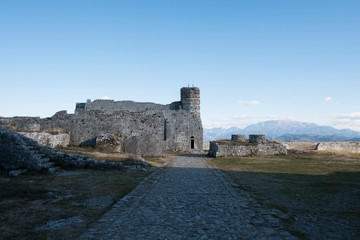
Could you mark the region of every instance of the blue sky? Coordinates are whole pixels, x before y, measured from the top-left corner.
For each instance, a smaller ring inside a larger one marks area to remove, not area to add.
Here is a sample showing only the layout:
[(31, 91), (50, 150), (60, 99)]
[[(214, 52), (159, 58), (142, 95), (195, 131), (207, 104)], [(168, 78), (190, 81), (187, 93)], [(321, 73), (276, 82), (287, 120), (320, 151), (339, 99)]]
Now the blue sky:
[(166, 104), (178, 100), (181, 86), (195, 85), (201, 89), (201, 112), (204, 127), (243, 127), (249, 124), (272, 119), (286, 119), (310, 122), (342, 128), (360, 130), (360, 1), (304, 0), (213, 1), (209, 0), (125, 1), (79, 1), (31, 1), (5, 0), (0, 2), (0, 79), (1, 83), (0, 116), (35, 116), (48, 117), (60, 110), (74, 111), (75, 103), (107, 97), (116, 100), (148, 101)]

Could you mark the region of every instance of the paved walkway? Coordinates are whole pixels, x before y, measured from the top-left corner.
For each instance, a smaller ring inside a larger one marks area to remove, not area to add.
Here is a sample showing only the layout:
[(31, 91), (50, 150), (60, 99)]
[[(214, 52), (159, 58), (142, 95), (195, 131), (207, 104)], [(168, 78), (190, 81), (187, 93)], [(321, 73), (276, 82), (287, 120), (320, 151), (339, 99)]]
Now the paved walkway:
[(296, 239), (283, 228), (276, 216), (276, 212), (270, 212), (262, 207), (245, 192), (234, 188), (234, 184), (219, 170), (212, 167), (207, 160), (199, 155), (173, 157), (167, 167), (159, 170), (150, 176), (129, 194), (121, 200), (94, 225), (79, 239), (167, 239), (175, 240), (180, 239)]

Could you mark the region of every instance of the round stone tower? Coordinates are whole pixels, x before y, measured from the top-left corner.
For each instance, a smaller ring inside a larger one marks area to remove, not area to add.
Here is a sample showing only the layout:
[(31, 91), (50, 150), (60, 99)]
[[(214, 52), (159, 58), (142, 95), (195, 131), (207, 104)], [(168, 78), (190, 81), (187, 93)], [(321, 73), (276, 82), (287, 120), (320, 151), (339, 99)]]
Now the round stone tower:
[(246, 136), (244, 135), (238, 134), (235, 134), (231, 135), (231, 139), (232, 141), (241, 142), (245, 142), (246, 140)]
[(256, 144), (262, 143), (260, 144), (266, 143), (266, 135), (249, 135), (249, 142), (252, 143), (258, 143)]
[(195, 115), (200, 116), (200, 92), (199, 88), (195, 87), (183, 87), (185, 88), (181, 88), (181, 101), (182, 107), (185, 111), (186, 110)]

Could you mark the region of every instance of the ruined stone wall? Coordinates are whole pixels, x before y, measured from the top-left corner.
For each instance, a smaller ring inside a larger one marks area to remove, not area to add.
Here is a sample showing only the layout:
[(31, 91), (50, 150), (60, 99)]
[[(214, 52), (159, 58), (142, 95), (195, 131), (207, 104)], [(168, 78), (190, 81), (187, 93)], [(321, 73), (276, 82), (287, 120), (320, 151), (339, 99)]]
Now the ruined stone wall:
[(249, 144), (240, 144), (238, 145), (222, 143), (214, 142), (210, 142), (209, 154), (211, 157), (240, 156), (263, 155), (287, 154), (287, 150), (285, 146), (281, 144), (277, 143), (252, 144), (248, 143)]
[(149, 115), (144, 113), (123, 111), (115, 112), (111, 114), (100, 111), (91, 111), (79, 110), (74, 114), (56, 114), (50, 119), (45, 119), (41, 124), (42, 129), (63, 128), (65, 131), (70, 133), (70, 141), (72, 145), (80, 145), (90, 141), (94, 141), (97, 136), (108, 133), (113, 134), (119, 138), (121, 142), (121, 149), (123, 152), (127, 152), (144, 155), (152, 155), (157, 156), (162, 155), (165, 148), (163, 137), (163, 123), (164, 115), (161, 111), (157, 114)]
[(360, 142), (320, 142), (322, 143), (318, 143), (316, 147), (316, 150), (331, 151), (347, 152), (356, 153), (360, 153)]
[[(185, 110), (171, 111), (172, 110), (154, 112), (154, 110), (142, 112), (135, 112), (121, 111), (110, 113), (99, 111), (90, 111), (78, 109), (75, 114), (67, 114), (65, 110), (57, 113), (52, 117), (43, 119), (37, 118), (14, 118), (0, 119), (0, 124), (4, 124), (13, 128), (12, 130), (32, 132), (33, 129), (37, 132), (48, 132), (57, 131), (70, 134), (70, 145), (80, 145), (95, 142), (96, 137), (103, 134), (112, 134), (116, 136), (120, 139), (121, 151), (126, 152), (144, 155), (159, 156), (163, 155), (165, 150), (180, 151), (192, 151), (190, 150), (202, 151), (203, 131), (201, 119)], [(194, 149), (191, 149), (191, 137), (194, 136)], [(55, 141), (50, 144), (56, 144)]]
[(70, 115), (65, 111), (58, 112), (50, 118), (41, 119), (28, 117), (22, 118), (0, 118), (0, 124), (19, 132), (53, 132), (66, 133), (70, 135), (70, 145), (95, 145), (97, 137), (101, 135), (112, 134), (121, 147), (121, 151), (126, 152), (144, 155), (160, 156), (167, 150), (178, 151), (202, 151), (203, 137), (203, 130), (200, 115), (200, 93), (198, 88), (181, 88), (181, 101), (166, 105), (151, 103), (141, 103), (130, 101), (96, 100), (92, 102), (89, 100), (85, 103), (77, 103), (75, 113)]
[(19, 132), (39, 132), (40, 130), (40, 126), (41, 118), (39, 117), (21, 117), (5, 118), (1, 118), (0, 116), (0, 125), (2, 125), (11, 130)]

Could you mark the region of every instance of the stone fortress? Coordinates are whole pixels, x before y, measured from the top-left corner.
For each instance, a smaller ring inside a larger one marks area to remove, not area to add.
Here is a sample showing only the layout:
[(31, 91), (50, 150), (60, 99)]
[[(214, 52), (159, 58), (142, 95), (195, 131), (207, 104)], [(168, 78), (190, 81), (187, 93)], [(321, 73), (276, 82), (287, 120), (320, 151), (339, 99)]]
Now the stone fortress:
[(50, 118), (26, 117), (0, 118), (0, 124), (19, 132), (23, 132), (29, 135), (49, 133), (54, 136), (59, 135), (68, 135), (68, 144), (75, 146), (95, 146), (99, 138), (108, 139), (114, 151), (118, 151), (132, 153), (147, 156), (162, 156), (166, 150), (175, 151), (191, 151), (198, 152), (202, 151), (203, 137), (203, 129), (200, 114), (200, 90), (196, 87), (185, 87), (181, 89), (181, 100), (166, 105), (151, 103), (144, 103), (129, 101), (97, 100), (93, 101), (89, 100), (85, 103), (77, 103), (74, 114), (69, 114), (65, 111), (58, 112)]

